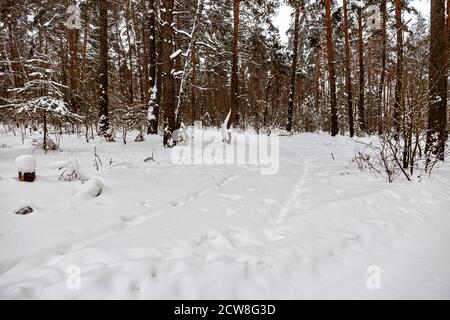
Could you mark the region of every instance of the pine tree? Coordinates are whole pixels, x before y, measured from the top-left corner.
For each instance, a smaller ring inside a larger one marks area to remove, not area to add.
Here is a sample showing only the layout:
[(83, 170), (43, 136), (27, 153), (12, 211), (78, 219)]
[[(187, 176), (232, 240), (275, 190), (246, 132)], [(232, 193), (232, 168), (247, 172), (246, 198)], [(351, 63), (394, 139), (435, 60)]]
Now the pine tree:
[(233, 31), (232, 54), (232, 60), (231, 83), (231, 105), (230, 114), (227, 125), (227, 129), (230, 129), (237, 121), (239, 106), (239, 93), (238, 70), (238, 53), (239, 31), (239, 24), (240, 4), (240, 0), (233, 0)]
[(336, 82), (335, 63), (334, 59), (333, 38), (333, 26), (331, 14), (331, 0), (325, 0), (325, 13), (326, 35), (327, 56), (328, 62), (328, 70), (329, 88), (330, 100), (331, 114), (330, 125), (331, 135), (335, 136), (339, 133), (338, 130), (337, 102), (336, 89)]
[(293, 46), (292, 63), (291, 72), (290, 89), (288, 105), (288, 114), (286, 130), (290, 133), (292, 131), (293, 111), (295, 96), (296, 83), (297, 71), (298, 49), (298, 41), (299, 37), (300, 21), (301, 1), (296, 0), (292, 3), (295, 12), (294, 17), (294, 37)]
[(350, 62), (351, 56), (351, 52), (349, 36), (348, 1), (344, 0), (343, 2), (344, 20), (344, 28), (345, 50), (345, 62), (346, 82), (345, 86), (346, 86), (347, 99), (348, 115), (349, 125), (350, 137), (354, 137), (354, 131), (353, 108), (353, 101), (352, 86), (351, 61)]
[(99, 16), (100, 38), (99, 65), (99, 71), (98, 82), (100, 94), (99, 101), (100, 118), (99, 119), (99, 135), (105, 136), (109, 129), (109, 109), (108, 72), (108, 0), (99, 0)]
[(446, 11), (444, 1), (432, 0), (431, 3), (430, 44), (429, 85), (430, 88), (428, 118), (427, 150), (438, 159), (443, 161), (445, 156), (445, 144), (448, 138), (447, 123), (447, 92), (448, 60), (448, 32), (447, 23), (445, 15)]

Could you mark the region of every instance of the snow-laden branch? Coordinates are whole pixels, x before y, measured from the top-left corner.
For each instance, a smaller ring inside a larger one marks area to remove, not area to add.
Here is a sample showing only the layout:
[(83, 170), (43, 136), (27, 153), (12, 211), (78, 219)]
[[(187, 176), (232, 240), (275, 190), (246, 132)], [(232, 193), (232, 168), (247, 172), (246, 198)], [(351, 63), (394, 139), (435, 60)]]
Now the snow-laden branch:
[(31, 113), (35, 113), (39, 111), (44, 111), (52, 113), (58, 116), (67, 117), (77, 119), (83, 119), (84, 117), (74, 113), (70, 112), (65, 102), (59, 99), (53, 97), (47, 96), (42, 96), (37, 98), (26, 101), (4, 105), (0, 106), (0, 108), (10, 108), (14, 109), (17, 114)]

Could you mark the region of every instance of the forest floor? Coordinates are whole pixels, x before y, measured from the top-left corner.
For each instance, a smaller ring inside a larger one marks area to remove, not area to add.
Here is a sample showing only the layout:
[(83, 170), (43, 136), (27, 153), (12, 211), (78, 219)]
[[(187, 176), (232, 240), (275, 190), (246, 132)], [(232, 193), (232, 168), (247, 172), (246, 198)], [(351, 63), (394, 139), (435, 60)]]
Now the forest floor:
[[(262, 175), (259, 168), (252, 165), (185, 165), (171, 163), (171, 151), (159, 146), (160, 137), (148, 137), (146, 142), (110, 143), (99, 141), (88, 143), (74, 136), (63, 136), (61, 143), (62, 151), (52, 151), (45, 155), (40, 149), (33, 153), (37, 160), (37, 180), (33, 183), (21, 183), (17, 181), (14, 160), (17, 156), (34, 152), (29, 137), (23, 145), (20, 137), (0, 133), (0, 298), (45, 299), (331, 299), (412, 299), (450, 298), (450, 167), (448, 163), (435, 172), (433, 178), (408, 183), (400, 176), (392, 185), (368, 172), (361, 172), (350, 162), (359, 144), (347, 137), (332, 138), (325, 134), (304, 134), (280, 138), (279, 171), (274, 175)], [(94, 198), (80, 181), (60, 181), (58, 167), (70, 159), (75, 159), (86, 176), (95, 177), (105, 185), (101, 195)], [(14, 211), (28, 205), (35, 211), (28, 215), (16, 215)], [(94, 144), (102, 163), (97, 171), (94, 167)], [(143, 162), (153, 152), (156, 161)]]

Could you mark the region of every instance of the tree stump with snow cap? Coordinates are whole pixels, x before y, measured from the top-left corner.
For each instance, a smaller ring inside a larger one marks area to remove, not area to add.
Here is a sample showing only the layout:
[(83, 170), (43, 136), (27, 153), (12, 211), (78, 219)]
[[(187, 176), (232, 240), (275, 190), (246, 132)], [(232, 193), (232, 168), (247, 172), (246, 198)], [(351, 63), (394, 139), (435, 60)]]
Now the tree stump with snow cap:
[(34, 182), (36, 177), (36, 161), (34, 157), (30, 155), (22, 155), (24, 156), (20, 156), (15, 159), (15, 164), (18, 171), (18, 180), (22, 182)]

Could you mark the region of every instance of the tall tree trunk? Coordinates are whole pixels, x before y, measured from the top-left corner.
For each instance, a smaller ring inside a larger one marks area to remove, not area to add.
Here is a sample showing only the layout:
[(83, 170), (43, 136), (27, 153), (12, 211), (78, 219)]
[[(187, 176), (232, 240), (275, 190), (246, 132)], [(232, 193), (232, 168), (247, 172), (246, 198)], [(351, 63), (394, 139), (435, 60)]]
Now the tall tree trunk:
[(165, 125), (164, 136), (163, 140), (164, 146), (169, 147), (173, 146), (172, 134), (176, 128), (175, 107), (176, 92), (175, 79), (173, 73), (174, 63), (171, 57), (173, 50), (173, 42), (174, 38), (173, 29), (173, 24), (174, 20), (173, 18), (174, 0), (164, 0), (163, 3), (162, 14), (161, 14), (163, 22), (162, 32), (163, 50), (163, 75), (164, 79), (163, 84), (164, 106), (164, 117), (166, 122)]
[(181, 125), (181, 118), (182, 112), (183, 100), (185, 93), (185, 89), (187, 78), (192, 61), (193, 48), (195, 47), (197, 37), (197, 33), (200, 25), (204, 4), (204, 0), (198, 0), (196, 7), (196, 12), (192, 29), (190, 35), (190, 43), (189, 43), (185, 61), (183, 68), (183, 72), (181, 77), (176, 108), (175, 114), (177, 126)]
[(89, 21), (88, 16), (87, 14), (84, 23), (85, 23), (83, 35), (83, 44), (82, 63), (82, 70), (83, 80), (86, 80), (87, 68), (87, 52), (88, 36), (88, 32), (89, 28), (88, 25)]
[(359, 128), (361, 132), (366, 132), (365, 109), (365, 82), (364, 59), (364, 49), (363, 28), (363, 24), (362, 17), (363, 19), (362, 9), (358, 7), (358, 45), (359, 67), (359, 90), (358, 113), (358, 118)]
[(382, 16), (382, 27), (381, 62), (381, 72), (379, 85), (377, 95), (377, 127), (378, 135), (383, 135), (383, 116), (384, 108), (383, 97), (383, 93), (385, 88), (386, 68), (387, 30), (386, 29), (387, 20), (386, 11), (386, 1), (382, 1), (380, 9)]
[(349, 37), (349, 33), (348, 28), (349, 30), (348, 19), (348, 0), (343, 0), (344, 14), (344, 27), (345, 49), (345, 58), (346, 80), (346, 85), (348, 110), (349, 124), (350, 137), (354, 137), (354, 129), (353, 108), (352, 80), (350, 60), (351, 51)]
[(128, 57), (129, 71), (128, 86), (129, 102), (131, 106), (134, 102), (133, 75), (133, 48), (131, 42), (131, 38), (130, 31), (131, 27), (130, 25), (131, 11), (129, 7), (130, 6), (127, 6), (127, 10), (125, 16), (126, 32), (128, 48)]
[(149, 82), (150, 92), (148, 104), (148, 134), (158, 134), (159, 103), (160, 89), (158, 91), (157, 82), (161, 84), (161, 77), (157, 78), (157, 63), (156, 40), (156, 11), (155, 0), (148, 0), (149, 6), (149, 63), (150, 67), (149, 72)]
[(195, 43), (192, 49), (191, 63), (192, 67), (191, 82), (191, 115), (193, 124), (196, 120), (196, 94), (197, 72), (196, 67), (197, 61)]
[(100, 109), (99, 132), (100, 135), (105, 135), (109, 128), (108, 101), (108, 10), (107, 6), (108, 6), (107, 0), (99, 0), (99, 15), (100, 37), (100, 41), (99, 74), (98, 81), (100, 92)]
[(237, 118), (239, 107), (239, 94), (238, 71), (238, 48), (239, 26), (239, 4), (240, 0), (233, 0), (234, 26), (233, 34), (232, 55), (232, 63), (231, 86), (231, 107), (230, 116), (227, 125), (227, 129), (229, 129), (237, 122)]
[(448, 65), (448, 31), (446, 17), (445, 2), (441, 0), (431, 0), (430, 33), (430, 58), (429, 73), (430, 95), (428, 115), (427, 154), (429, 151), (438, 159), (443, 161), (445, 156), (445, 143), (448, 138), (447, 125), (447, 87)]
[(150, 32), (149, 22), (150, 18), (147, 18), (148, 11), (147, 6), (147, 1), (143, 1), (143, 7), (144, 15), (142, 24), (141, 29), (141, 35), (143, 42), (142, 72), (143, 92), (142, 91), (143, 97), (143, 102), (148, 106), (150, 92), (149, 75), (149, 55), (150, 39), (149, 30)]
[(293, 113), (294, 102), (295, 98), (296, 78), (297, 71), (298, 49), (299, 34), (300, 24), (300, 17), (301, 5), (299, 0), (297, 0), (293, 3), (295, 3), (294, 33), (293, 54), (292, 59), (291, 76), (290, 91), (288, 105), (288, 114), (286, 130), (290, 133), (292, 131)]
[(338, 131), (337, 104), (336, 87), (335, 66), (333, 44), (333, 36), (332, 34), (333, 30), (331, 12), (331, 0), (325, 0), (325, 12), (326, 34), (327, 48), (328, 68), (328, 72), (330, 96), (331, 116), (330, 122), (331, 130), (331, 135), (335, 136), (339, 133)]
[(47, 110), (44, 110), (43, 113), (43, 136), (43, 148), (45, 153), (47, 153), (48, 146), (48, 136), (47, 115)]
[(137, 32), (136, 28), (138, 24), (136, 17), (136, 12), (134, 6), (132, 6), (132, 2), (130, 2), (131, 8), (131, 13), (132, 19), (131, 30), (134, 36), (135, 41), (136, 45), (135, 49), (137, 61), (137, 69), (139, 85), (140, 100), (142, 104), (145, 104), (147, 99), (148, 87), (147, 83), (148, 79), (148, 74), (144, 75), (145, 71), (144, 70), (144, 57), (145, 45), (143, 35), (143, 31), (146, 28), (142, 28), (141, 32)]
[(404, 110), (403, 97), (403, 65), (404, 53), (403, 34), (402, 11), (402, 0), (395, 0), (395, 24), (396, 28), (397, 40), (397, 45), (396, 52), (397, 56), (396, 79), (395, 94), (394, 115), (393, 119), (394, 123), (395, 136), (398, 140), (398, 137), (400, 132), (401, 122), (401, 114)]
[(68, 29), (68, 34), (69, 60), (69, 96), (72, 112), (78, 112), (79, 107), (77, 102), (78, 80), (78, 45), (79, 31), (76, 27), (72, 27)]
[(23, 80), (21, 74), (21, 59), (16, 40), (15, 29), (15, 25), (10, 21), (15, 18), (9, 16), (7, 21), (9, 41), (10, 57), (10, 63), (13, 74), (14, 88), (23, 87)]
[[(156, 56), (155, 60), (156, 72), (156, 81), (155, 79), (156, 84), (155, 86), (156, 90), (155, 105), (154, 114), (156, 119), (156, 123), (159, 129), (160, 122), (160, 118), (162, 113), (161, 108), (163, 93), (163, 85), (164, 81), (163, 72), (164, 57), (163, 52), (163, 38), (161, 37), (162, 31), (162, 25), (158, 29), (158, 39), (155, 44), (156, 46)], [(156, 29), (156, 23), (155, 26)]]

